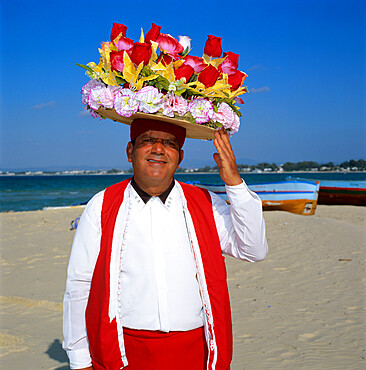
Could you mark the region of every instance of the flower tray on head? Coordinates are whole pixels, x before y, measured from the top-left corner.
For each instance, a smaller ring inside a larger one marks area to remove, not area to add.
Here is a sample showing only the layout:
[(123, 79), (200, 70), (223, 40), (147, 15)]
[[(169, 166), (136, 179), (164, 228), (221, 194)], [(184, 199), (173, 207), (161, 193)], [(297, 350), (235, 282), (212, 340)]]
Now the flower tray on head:
[(123, 25), (114, 23), (110, 42), (104, 42), (99, 50), (101, 56), (98, 65), (92, 62), (81, 66), (86, 69), (86, 73), (91, 79), (82, 89), (82, 101), (94, 117), (108, 118), (128, 125), (136, 118), (156, 119), (172, 123), (186, 128), (188, 137), (202, 139), (213, 139), (215, 130), (223, 126), (231, 135), (239, 130), (241, 112), (235, 103), (244, 103), (239, 96), (247, 92), (247, 88), (242, 86), (247, 75), (237, 69), (239, 56), (231, 52), (222, 53), (221, 38), (209, 35), (204, 50), (203, 58), (188, 55), (191, 48), (190, 39), (186, 36), (179, 36), (179, 42), (169, 34), (160, 33), (161, 27), (154, 24), (145, 36), (142, 30), (139, 42), (135, 42), (125, 36), (127, 28)]

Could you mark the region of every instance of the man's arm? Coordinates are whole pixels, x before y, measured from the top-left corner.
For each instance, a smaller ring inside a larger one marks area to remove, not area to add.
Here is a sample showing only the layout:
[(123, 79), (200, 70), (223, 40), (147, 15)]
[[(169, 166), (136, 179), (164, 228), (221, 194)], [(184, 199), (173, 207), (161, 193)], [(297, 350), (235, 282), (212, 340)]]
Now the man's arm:
[(229, 207), (224, 200), (215, 194), (211, 193), (214, 215), (217, 228), (223, 253), (230, 255), (234, 257), (252, 262), (259, 261), (265, 258), (268, 248), (265, 233), (265, 225), (262, 210), (262, 203), (259, 197), (254, 192), (250, 191), (240, 176), (233, 151), (228, 137), (224, 129), (221, 129), (215, 133), (215, 139), (214, 143), (218, 153), (214, 153), (214, 158), (219, 168), (220, 175), (226, 186), (226, 190), (230, 203)]
[(85, 311), (89, 296), (91, 281), (100, 246), (100, 239), (101, 235), (100, 224), (100, 216), (103, 197), (103, 192), (98, 194), (89, 202), (82, 215), (76, 231), (71, 252), (67, 274), (66, 288), (63, 305), (63, 333), (64, 335), (63, 346), (69, 358), (71, 369), (92, 369), (88, 342), (86, 330), (85, 315)]

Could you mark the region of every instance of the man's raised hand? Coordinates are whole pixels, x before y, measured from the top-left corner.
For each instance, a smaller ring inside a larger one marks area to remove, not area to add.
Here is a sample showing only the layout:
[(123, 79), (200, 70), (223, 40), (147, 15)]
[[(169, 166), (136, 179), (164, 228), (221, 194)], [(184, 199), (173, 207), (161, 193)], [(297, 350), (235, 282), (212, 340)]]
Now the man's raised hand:
[(221, 127), (221, 129), (215, 132), (214, 144), (218, 152), (213, 154), (214, 159), (219, 169), (220, 175), (225, 184), (230, 186), (237, 185), (241, 184), (242, 182), (237, 166), (234, 153), (231, 146), (230, 141), (225, 129)]

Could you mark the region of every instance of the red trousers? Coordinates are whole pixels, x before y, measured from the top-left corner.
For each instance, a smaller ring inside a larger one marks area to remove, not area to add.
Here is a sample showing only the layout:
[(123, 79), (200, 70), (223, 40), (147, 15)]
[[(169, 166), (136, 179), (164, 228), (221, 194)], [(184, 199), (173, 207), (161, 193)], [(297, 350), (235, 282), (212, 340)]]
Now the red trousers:
[(197, 329), (186, 331), (171, 332), (167, 333), (158, 331), (135, 330), (126, 328), (123, 329), (126, 354), (128, 362), (127, 370), (202, 370), (206, 369), (207, 355), (207, 346), (203, 327)]

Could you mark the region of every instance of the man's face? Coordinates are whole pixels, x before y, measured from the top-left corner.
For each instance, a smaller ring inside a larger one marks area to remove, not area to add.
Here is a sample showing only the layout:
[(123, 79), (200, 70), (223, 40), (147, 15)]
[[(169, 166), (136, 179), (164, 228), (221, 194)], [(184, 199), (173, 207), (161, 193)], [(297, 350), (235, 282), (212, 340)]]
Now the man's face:
[(152, 186), (156, 186), (160, 183), (170, 183), (179, 164), (183, 158), (183, 151), (179, 149), (178, 139), (173, 135), (167, 132), (150, 130), (143, 133), (136, 138), (134, 146), (130, 141), (127, 147), (127, 153), (128, 161), (133, 163), (134, 175), (136, 181), (139, 185)]

